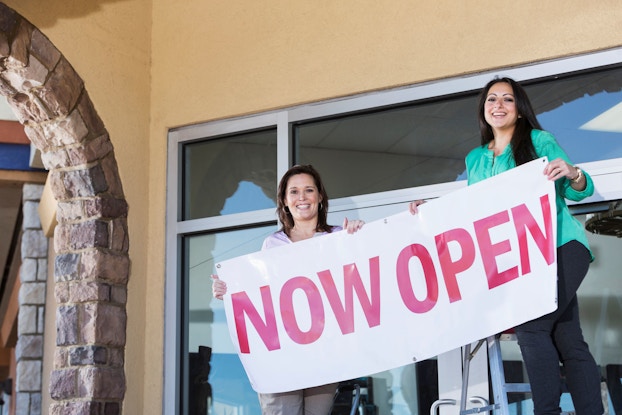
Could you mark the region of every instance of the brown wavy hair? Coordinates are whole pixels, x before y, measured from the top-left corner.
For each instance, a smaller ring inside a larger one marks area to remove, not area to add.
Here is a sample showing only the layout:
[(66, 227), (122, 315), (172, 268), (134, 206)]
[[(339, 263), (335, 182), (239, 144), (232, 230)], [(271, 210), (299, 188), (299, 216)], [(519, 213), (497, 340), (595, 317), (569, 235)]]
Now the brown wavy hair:
[(277, 214), (282, 225), (281, 229), (289, 238), (291, 229), (294, 227), (294, 221), (291, 213), (285, 203), (288, 182), (291, 177), (300, 174), (307, 174), (312, 176), (316, 187), (320, 195), (320, 202), (318, 210), (318, 216), (316, 228), (316, 232), (326, 232), (331, 233), (332, 227), (327, 224), (328, 202), (328, 196), (320, 175), (314, 167), (310, 165), (295, 165), (289, 169), (282, 177), (279, 183), (277, 193)]
[(500, 82), (506, 83), (510, 85), (513, 91), (518, 117), (510, 144), (515, 162), (517, 166), (537, 158), (537, 155), (531, 139), (531, 130), (536, 129), (543, 130), (537, 119), (531, 103), (527, 94), (521, 85), (512, 79), (507, 77), (496, 77), (488, 82), (479, 94), (478, 103), (478, 118), (482, 145), (488, 144), (494, 139), (494, 135), (491, 126), (486, 122), (484, 109), (488, 93), (492, 86)]

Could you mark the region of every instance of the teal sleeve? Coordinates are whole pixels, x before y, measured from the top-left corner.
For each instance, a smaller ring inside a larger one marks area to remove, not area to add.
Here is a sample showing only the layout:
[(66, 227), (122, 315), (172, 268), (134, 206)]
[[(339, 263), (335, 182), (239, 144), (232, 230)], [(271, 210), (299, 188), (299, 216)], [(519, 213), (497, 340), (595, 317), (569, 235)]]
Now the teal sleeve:
[[(572, 165), (571, 161), (565, 152), (557, 142), (554, 136), (548, 132), (539, 130), (532, 130), (532, 139), (536, 152), (539, 157), (546, 156), (550, 162), (556, 159), (560, 158)], [(579, 201), (591, 196), (594, 192), (594, 184), (592, 179), (588, 173), (584, 172), (586, 180), (586, 187), (580, 191), (576, 190), (571, 187), (571, 180), (566, 178), (558, 181), (556, 184), (558, 195), (563, 198), (574, 201)]]

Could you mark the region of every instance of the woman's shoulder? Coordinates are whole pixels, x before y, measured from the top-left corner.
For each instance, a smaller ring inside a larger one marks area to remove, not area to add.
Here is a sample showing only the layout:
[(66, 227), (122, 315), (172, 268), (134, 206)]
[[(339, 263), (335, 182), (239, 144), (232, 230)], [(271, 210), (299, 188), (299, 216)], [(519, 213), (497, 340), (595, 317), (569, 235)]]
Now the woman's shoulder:
[(536, 151), (536, 153), (541, 155), (546, 152), (551, 151), (558, 148), (559, 146), (558, 142), (553, 134), (547, 131), (543, 130), (533, 129), (531, 133), (532, 142)]
[(314, 236), (315, 237), (321, 236), (340, 231), (343, 229), (341, 226), (329, 225), (326, 226), (330, 229), (330, 232), (326, 230), (316, 232)]
[(547, 142), (556, 141), (556, 140), (553, 134), (548, 131), (536, 129), (532, 129), (531, 134), (532, 141), (535, 143), (538, 142)]
[(262, 247), (262, 250), (271, 248), (277, 246), (284, 245), (292, 242), (282, 229), (271, 234), (264, 239)]

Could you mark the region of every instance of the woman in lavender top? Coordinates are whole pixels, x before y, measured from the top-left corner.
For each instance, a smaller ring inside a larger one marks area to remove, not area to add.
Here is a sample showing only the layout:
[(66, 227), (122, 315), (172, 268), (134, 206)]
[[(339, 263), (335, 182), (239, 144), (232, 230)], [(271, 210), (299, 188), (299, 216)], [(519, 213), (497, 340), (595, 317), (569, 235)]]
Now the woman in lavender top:
[[(277, 213), (282, 226), (280, 230), (267, 237), (263, 243), (262, 250), (293, 243), (307, 239), (324, 235), (338, 231), (345, 230), (349, 233), (354, 233), (363, 227), (364, 222), (360, 220), (349, 221), (346, 217), (341, 227), (327, 224), (328, 196), (318, 172), (310, 165), (298, 165), (289, 169), (284, 175), (279, 184), (277, 194)], [(259, 399), (263, 415), (329, 415), (338, 384), (334, 383), (325, 385), (281, 393), (259, 393)], [(212, 289), (215, 298), (222, 299), (227, 290), (226, 283), (219, 279), (217, 275), (212, 275), (213, 283)]]

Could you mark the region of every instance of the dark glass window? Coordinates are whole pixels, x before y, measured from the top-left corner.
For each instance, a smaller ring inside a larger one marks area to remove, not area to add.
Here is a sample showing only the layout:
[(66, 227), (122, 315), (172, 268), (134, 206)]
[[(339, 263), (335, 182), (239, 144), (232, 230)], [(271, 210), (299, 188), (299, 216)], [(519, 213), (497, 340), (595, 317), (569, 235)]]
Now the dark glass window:
[(476, 98), (472, 95), (440, 101), (414, 104), (408, 107), (386, 109), (371, 113), (359, 114), (327, 120), (315, 121), (297, 125), (294, 130), (298, 163), (314, 164), (322, 174), (331, 198), (344, 197), (440, 183), (461, 179), (465, 169), (463, 156), (479, 142), (475, 116)]
[(183, 173), (182, 180), (183, 220), (245, 212), (276, 207), (275, 200), (277, 177), (276, 168), (276, 129), (271, 130), (259, 131), (183, 144)]

